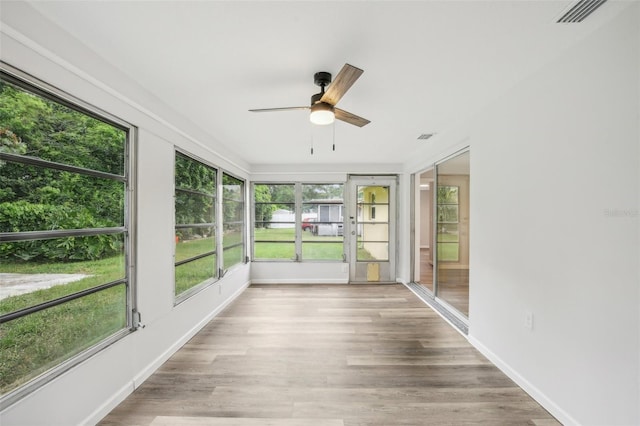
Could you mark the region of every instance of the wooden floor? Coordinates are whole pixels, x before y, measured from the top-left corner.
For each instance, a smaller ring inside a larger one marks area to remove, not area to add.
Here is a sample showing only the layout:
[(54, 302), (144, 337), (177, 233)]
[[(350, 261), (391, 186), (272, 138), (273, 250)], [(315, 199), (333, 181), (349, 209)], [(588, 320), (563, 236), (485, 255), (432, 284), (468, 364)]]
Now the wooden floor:
[[(447, 302), (465, 316), (468, 317), (469, 313), (469, 269), (452, 269), (440, 268), (438, 278), (438, 297)], [(433, 278), (434, 273), (429, 254), (429, 248), (420, 248), (420, 270), (419, 283), (433, 292), (434, 291)]]
[(483, 425), (555, 425), (559, 424), (542, 408), (471, 346), (464, 338), (402, 285), (255, 285), (250, 287), (169, 360), (141, 386), (102, 421), (99, 425), (278, 426), (298, 426)]

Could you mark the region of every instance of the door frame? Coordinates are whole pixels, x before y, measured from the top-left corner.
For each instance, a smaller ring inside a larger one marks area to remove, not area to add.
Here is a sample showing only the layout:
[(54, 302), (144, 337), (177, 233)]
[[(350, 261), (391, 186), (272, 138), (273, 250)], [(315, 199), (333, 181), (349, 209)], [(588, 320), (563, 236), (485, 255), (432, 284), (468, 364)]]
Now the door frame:
[[(383, 283), (396, 282), (397, 259), (397, 209), (398, 199), (397, 195), (398, 175), (349, 175), (345, 191), (345, 231), (345, 250), (349, 264), (349, 283)], [(388, 238), (388, 259), (384, 261), (372, 261), (366, 262), (357, 260), (358, 234), (357, 230), (358, 202), (357, 190), (358, 186), (384, 186), (389, 187)], [(368, 281), (366, 274), (363, 278), (362, 268), (366, 268), (365, 264), (378, 264), (379, 279), (375, 281)]]

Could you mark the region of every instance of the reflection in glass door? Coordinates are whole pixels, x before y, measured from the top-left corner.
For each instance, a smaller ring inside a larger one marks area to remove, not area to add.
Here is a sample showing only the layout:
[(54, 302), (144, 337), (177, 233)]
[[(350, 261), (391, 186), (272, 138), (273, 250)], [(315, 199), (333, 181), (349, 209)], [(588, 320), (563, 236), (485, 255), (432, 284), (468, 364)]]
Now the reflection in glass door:
[(435, 196), (436, 206), (435, 210), (436, 234), (436, 272), (435, 276), (437, 297), (468, 318), (469, 312), (469, 151), (436, 165), (436, 192)]
[(413, 215), (414, 231), (412, 235), (413, 252), (412, 250), (413, 268), (412, 281), (420, 284), (431, 292), (432, 297), (434, 292), (433, 282), (433, 276), (434, 254), (435, 248), (432, 242), (434, 232), (433, 207), (434, 170), (431, 168), (413, 176)]
[(395, 178), (383, 177), (355, 177), (350, 179), (349, 237), (350, 269), (350, 282), (386, 282), (395, 281), (395, 245), (389, 243), (395, 241)]

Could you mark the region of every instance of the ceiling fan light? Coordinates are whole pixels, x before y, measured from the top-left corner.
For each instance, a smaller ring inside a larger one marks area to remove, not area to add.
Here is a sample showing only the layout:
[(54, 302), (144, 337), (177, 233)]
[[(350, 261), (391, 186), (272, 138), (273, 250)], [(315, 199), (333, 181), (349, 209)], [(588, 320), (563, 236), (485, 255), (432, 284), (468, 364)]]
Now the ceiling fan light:
[(333, 123), (335, 118), (333, 107), (327, 103), (319, 102), (311, 107), (310, 120), (313, 124), (321, 125), (325, 125)]

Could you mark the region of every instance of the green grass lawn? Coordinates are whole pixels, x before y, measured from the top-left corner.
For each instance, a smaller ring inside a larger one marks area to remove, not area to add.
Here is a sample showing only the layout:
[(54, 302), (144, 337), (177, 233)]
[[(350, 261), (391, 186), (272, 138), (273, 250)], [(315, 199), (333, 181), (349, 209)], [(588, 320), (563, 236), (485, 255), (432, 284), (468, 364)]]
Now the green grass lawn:
[[(258, 228), (254, 230), (255, 245), (254, 246), (254, 255), (255, 259), (282, 259), (289, 260), (295, 258), (295, 228), (275, 228), (271, 229), (263, 228)], [(302, 260), (333, 260), (342, 261), (344, 249), (343, 236), (322, 236), (314, 235), (309, 231), (303, 231), (302, 236)]]
[(459, 260), (459, 237), (457, 233), (445, 233), (439, 232), (437, 235), (437, 259), (440, 261), (454, 261), (454, 262)]
[[(79, 299), (7, 322), (0, 325), (0, 392), (4, 394), (72, 356), (88, 348), (112, 334), (126, 327), (126, 292), (123, 284)], [(124, 263), (121, 255), (112, 258), (96, 261), (49, 264), (45, 263), (15, 263), (3, 262), (0, 266), (0, 272), (28, 274), (41, 273), (81, 273), (91, 275), (82, 280), (0, 300), (0, 313), (8, 313), (67, 295), (124, 277)]]

